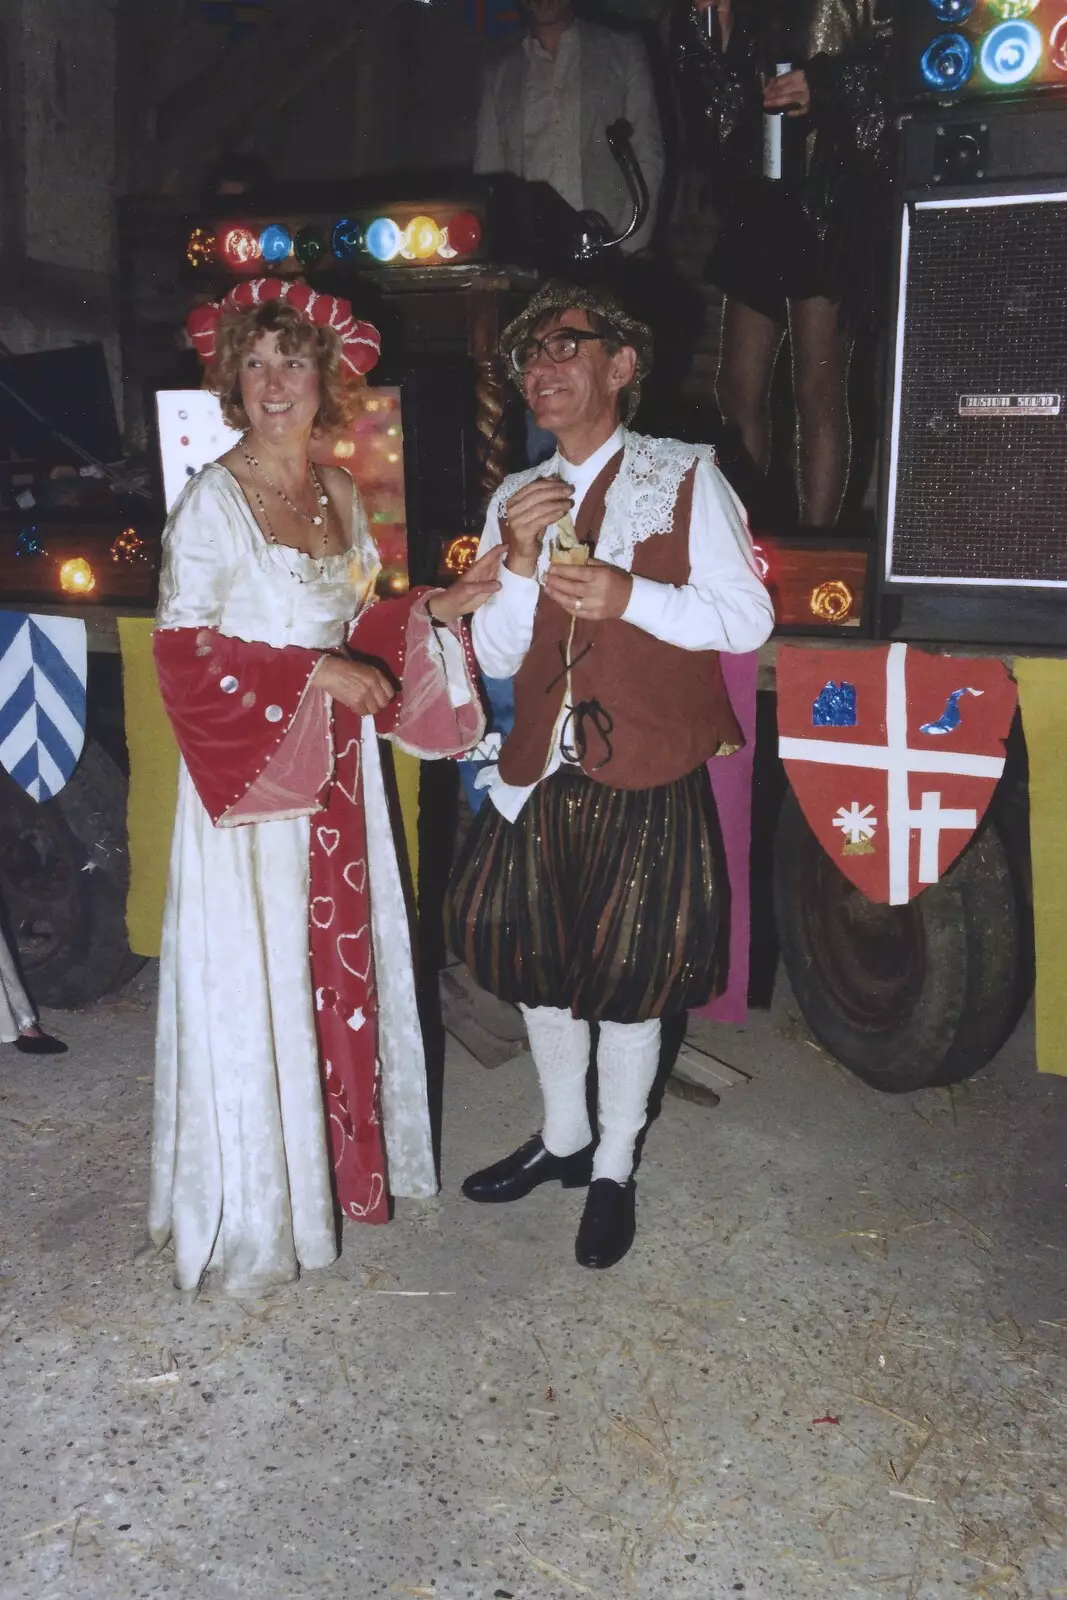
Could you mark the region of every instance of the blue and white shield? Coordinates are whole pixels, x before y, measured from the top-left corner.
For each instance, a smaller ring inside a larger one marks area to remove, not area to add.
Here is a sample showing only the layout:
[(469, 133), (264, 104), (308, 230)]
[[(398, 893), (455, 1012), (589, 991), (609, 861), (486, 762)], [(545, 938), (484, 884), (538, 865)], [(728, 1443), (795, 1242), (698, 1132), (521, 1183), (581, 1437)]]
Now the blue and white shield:
[(79, 619), (0, 611), (0, 764), (28, 795), (38, 801), (48, 800), (62, 789), (75, 770), (85, 742), (87, 647), (85, 622)]

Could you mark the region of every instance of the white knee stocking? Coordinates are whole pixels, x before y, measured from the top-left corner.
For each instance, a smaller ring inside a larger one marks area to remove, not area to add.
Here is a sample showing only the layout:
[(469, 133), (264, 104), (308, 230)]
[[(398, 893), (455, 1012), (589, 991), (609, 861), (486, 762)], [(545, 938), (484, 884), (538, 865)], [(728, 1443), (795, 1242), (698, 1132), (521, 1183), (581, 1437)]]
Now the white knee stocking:
[(660, 1020), (653, 1019), (635, 1024), (601, 1022), (598, 1049), (598, 1112), (600, 1139), (594, 1158), (593, 1179), (608, 1178), (624, 1184), (632, 1174), (635, 1142), (645, 1122), (649, 1095), (657, 1073), (660, 1051)]
[(573, 1019), (569, 1011), (555, 1008), (521, 1006), (544, 1101), (543, 1141), (547, 1150), (558, 1156), (570, 1155), (590, 1144), (592, 1136), (587, 1109), (586, 1086), (590, 1047), (589, 1023)]

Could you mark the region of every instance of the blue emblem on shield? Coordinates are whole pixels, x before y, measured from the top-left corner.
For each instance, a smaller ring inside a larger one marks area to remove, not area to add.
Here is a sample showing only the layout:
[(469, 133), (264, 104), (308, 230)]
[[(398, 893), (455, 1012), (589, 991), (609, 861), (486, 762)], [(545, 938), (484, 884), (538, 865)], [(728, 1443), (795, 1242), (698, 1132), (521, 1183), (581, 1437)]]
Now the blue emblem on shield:
[(86, 707), (87, 648), (85, 623), (79, 619), (0, 612), (0, 764), (23, 790), (38, 802), (50, 799), (62, 789), (73, 773), (84, 747)]
[(824, 726), (835, 727), (855, 727), (857, 723), (857, 693), (854, 685), (846, 681), (838, 682), (830, 679), (813, 702), (812, 715), (812, 725), (816, 727)]

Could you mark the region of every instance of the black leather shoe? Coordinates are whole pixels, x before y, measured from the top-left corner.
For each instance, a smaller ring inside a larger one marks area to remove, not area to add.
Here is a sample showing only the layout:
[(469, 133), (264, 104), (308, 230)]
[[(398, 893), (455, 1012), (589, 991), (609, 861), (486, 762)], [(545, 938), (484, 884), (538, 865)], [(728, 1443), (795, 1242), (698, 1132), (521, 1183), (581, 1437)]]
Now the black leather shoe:
[(592, 1143), (576, 1153), (563, 1157), (554, 1155), (546, 1149), (540, 1135), (536, 1135), (514, 1152), (496, 1163), (468, 1177), (462, 1184), (462, 1192), (468, 1199), (486, 1203), (503, 1203), (521, 1199), (545, 1182), (558, 1180), (564, 1188), (582, 1188), (590, 1183), (594, 1147)]
[(635, 1185), (632, 1177), (624, 1186), (611, 1179), (597, 1179), (591, 1183), (576, 1240), (575, 1253), (578, 1264), (595, 1269), (609, 1269), (628, 1253), (635, 1238)]
[(15, 1041), (15, 1048), (23, 1053), (41, 1055), (56, 1055), (67, 1053), (68, 1048), (66, 1044), (43, 1032), (35, 1034), (22, 1034)]

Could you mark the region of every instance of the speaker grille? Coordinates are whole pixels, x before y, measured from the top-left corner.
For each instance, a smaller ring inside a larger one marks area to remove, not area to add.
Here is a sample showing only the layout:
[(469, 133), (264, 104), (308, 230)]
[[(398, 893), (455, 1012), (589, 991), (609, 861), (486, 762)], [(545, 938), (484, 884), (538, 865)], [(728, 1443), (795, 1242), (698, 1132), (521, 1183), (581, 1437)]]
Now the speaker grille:
[[(904, 336), (897, 374), (897, 407), (889, 512), (888, 579), (983, 583), (1067, 584), (1067, 199), (1023, 199), (1004, 204), (916, 205), (911, 220), (904, 297)], [(960, 415), (962, 397), (1031, 396), (1059, 394), (1060, 415)]]

